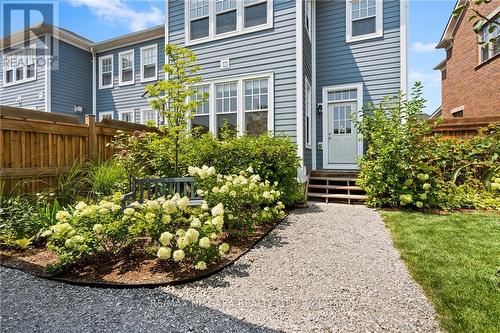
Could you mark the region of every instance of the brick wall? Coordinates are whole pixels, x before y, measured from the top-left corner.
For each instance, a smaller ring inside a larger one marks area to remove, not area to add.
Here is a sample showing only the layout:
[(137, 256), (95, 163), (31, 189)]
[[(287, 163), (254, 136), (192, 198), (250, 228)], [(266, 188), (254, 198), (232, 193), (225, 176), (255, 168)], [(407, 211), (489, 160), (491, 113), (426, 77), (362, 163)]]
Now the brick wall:
[[(478, 38), (472, 29), (473, 21), (469, 23), (470, 9), (468, 9), (460, 22), (453, 40), (453, 44), (452, 49), (447, 52), (446, 71), (442, 81), (442, 114), (443, 118), (452, 118), (450, 111), (457, 107), (464, 106), (464, 117), (479, 117), (500, 115), (500, 55), (498, 54), (493, 58), (482, 64), (479, 64), (480, 61), (478, 53)], [(481, 6), (481, 13), (492, 13), (500, 4), (500, 0), (493, 0), (488, 4)]]

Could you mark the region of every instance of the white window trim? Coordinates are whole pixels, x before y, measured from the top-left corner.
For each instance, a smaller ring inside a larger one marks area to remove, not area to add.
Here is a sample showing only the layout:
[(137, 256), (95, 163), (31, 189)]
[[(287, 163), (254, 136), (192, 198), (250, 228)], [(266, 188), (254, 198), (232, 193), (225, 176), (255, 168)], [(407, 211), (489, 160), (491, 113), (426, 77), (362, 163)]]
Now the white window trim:
[[(140, 123), (144, 125), (145, 125), (144, 113), (146, 112), (153, 111), (152, 109), (148, 108), (141, 108), (140, 111)], [(155, 125), (158, 125), (158, 113), (159, 112), (155, 111)]]
[[(323, 132), (322, 130), (323, 138), (323, 169), (350, 169), (355, 170), (359, 169), (358, 163), (352, 164), (334, 164), (328, 163), (328, 154), (329, 150), (328, 143), (328, 125), (327, 127), (328, 119), (328, 93), (331, 92), (357, 89), (356, 107), (357, 107), (356, 113), (361, 120), (363, 115), (360, 111), (363, 106), (363, 83), (358, 83), (356, 84), (352, 84), (329, 86), (323, 87), (322, 92), (322, 100), (323, 110), (322, 114)], [(357, 147), (357, 156), (363, 156), (363, 139), (362, 135), (358, 133), (355, 127), (353, 125), (353, 130), (356, 134), (358, 142)]]
[[(305, 119), (309, 118), (309, 122), (308, 129), (306, 129), (305, 134), (305, 147), (308, 149), (312, 149), (312, 137), (313, 139), (312, 132), (312, 104), (313, 106), (312, 99), (312, 88), (310, 84), (307, 80), (307, 78), (306, 77), (305, 92), (305, 102), (306, 106), (305, 113)], [(308, 132), (309, 136), (306, 136)], [(307, 127), (307, 122), (306, 125)]]
[[(237, 30), (216, 35), (215, 30), (216, 18), (215, 0), (209, 0), (209, 36), (193, 40), (190, 39), (190, 1), (185, 0), (185, 45), (187, 46), (199, 44), (230, 37), (273, 28), (274, 24), (273, 16), (273, 0), (267, 0), (267, 19), (267, 23), (247, 28), (244, 28), (244, 7), (246, 7), (243, 0), (237, 0), (237, 5), (236, 9), (237, 15), (236, 29)], [(263, 3), (266, 0), (262, 0)], [(258, 4), (255, 3), (251, 5)]]
[(450, 110), (450, 114), (452, 114), (462, 111), (464, 112), (464, 105), (458, 107), (456, 107)]
[(125, 114), (131, 114), (131, 119), (132, 119), (131, 123), (135, 123), (135, 113), (133, 109), (131, 110), (123, 110), (118, 112), (118, 119), (121, 121), (125, 121), (122, 119), (122, 115)]
[[(493, 54), (493, 50), (490, 43), (489, 42), (487, 46), (489, 51), (489, 55), (488, 59), (483, 60), (482, 57), (482, 50), (483, 46), (478, 44), (478, 65), (480, 65), (486, 62), (487, 62), (494, 57), (496, 56), (494, 55)], [(492, 12), (488, 15), (487, 16), (488, 20), (494, 17), (500, 13), (500, 7), (498, 7)], [(482, 42), (482, 38), (480, 34), (478, 34), (478, 43)], [(481, 30), (485, 27), (482, 27), (481, 29)]]
[(99, 112), (99, 121), (101, 121), (105, 118), (102, 117), (106, 115), (111, 115), (111, 119), (114, 119), (114, 112), (112, 111), (108, 111), (104, 112)]
[[(144, 46), (140, 48), (140, 64), (141, 82), (147, 82), (156, 81), (158, 78), (158, 62), (159, 64), (158, 58), (159, 60), (158, 51), (158, 45), (156, 44), (152, 44), (150, 45)], [(155, 65), (156, 67), (155, 72), (155, 76), (150, 78), (144, 78), (143, 58), (143, 50), (148, 49), (150, 48), (155, 48), (156, 56), (156, 61)]]
[(383, 0), (376, 0), (376, 28), (374, 33), (357, 36), (352, 36), (352, 0), (346, 0), (346, 43), (361, 41), (376, 38), (383, 37)]
[[(274, 72), (259, 72), (255, 73), (243, 75), (231, 76), (210, 81), (204, 81), (195, 85), (198, 86), (209, 86), (209, 131), (217, 136), (217, 128), (216, 115), (221, 114), (237, 114), (237, 135), (241, 137), (244, 133), (245, 125), (245, 112), (257, 112), (260, 110), (248, 111), (244, 111), (244, 86), (243, 82), (247, 80), (258, 79), (268, 79), (268, 122), (267, 127), (268, 131), (274, 131)], [(215, 110), (216, 105), (215, 90), (215, 85), (222, 83), (229, 83), (232, 82), (237, 82), (237, 112), (230, 112), (216, 113)], [(192, 125), (190, 121), (189, 127), (190, 129)]]
[[(37, 79), (37, 67), (38, 65), (36, 55), (36, 51), (37, 49), (36, 44), (31, 44), (29, 49), (34, 49), (35, 51), (35, 73), (34, 77), (30, 78), (27, 78), (27, 66), (26, 64), (23, 68), (23, 80), (13, 80), (12, 82), (8, 83), (6, 81), (6, 75), (7, 69), (5, 63), (5, 58), (8, 58), (16, 53), (20, 52), (20, 50), (14, 50), (11, 52), (7, 53), (2, 56), (2, 65), (3, 69), (2, 84), (3, 87), (7, 87), (34, 81)], [(13, 72), (13, 79), (15, 79), (15, 72), (16, 68), (12, 68)]]
[[(105, 89), (112, 88), (114, 83), (114, 60), (113, 53), (109, 55), (99, 57), (98, 66), (99, 64), (99, 89)], [(103, 85), (102, 82), (102, 62), (107, 59), (111, 59), (111, 83), (108, 85)]]
[[(119, 66), (119, 74), (118, 72), (119, 80), (119, 86), (133, 85), (135, 82), (135, 54), (134, 49), (133, 49), (125, 51), (119, 52), (118, 56)], [(130, 81), (125, 81), (125, 83), (122, 79), (122, 56), (127, 54), (132, 54), (132, 80)]]

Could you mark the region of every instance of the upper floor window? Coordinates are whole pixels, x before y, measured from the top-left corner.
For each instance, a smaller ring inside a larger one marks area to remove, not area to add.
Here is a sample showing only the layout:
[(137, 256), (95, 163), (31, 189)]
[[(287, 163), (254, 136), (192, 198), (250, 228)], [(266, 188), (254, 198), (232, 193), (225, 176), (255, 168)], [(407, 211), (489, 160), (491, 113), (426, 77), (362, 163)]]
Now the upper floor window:
[(3, 82), (4, 86), (16, 84), (31, 81), (36, 79), (36, 47), (32, 46), (31, 48), (28, 48), (8, 54), (3, 57)]
[(119, 85), (134, 84), (134, 50), (128, 50), (130, 51), (119, 52)]
[(99, 67), (100, 71), (99, 82), (99, 87), (100, 89), (113, 87), (113, 55), (107, 55), (109, 56), (100, 57), (99, 60)]
[(141, 49), (141, 81), (151, 81), (157, 79), (157, 44), (149, 46), (143, 47)]
[(480, 35), (480, 63), (484, 62), (500, 53), (500, 40), (499, 36), (500, 16), (497, 16), (495, 19), (496, 24), (492, 22), (484, 25), (481, 30)]
[(186, 44), (193, 43), (216, 39), (231, 36), (237, 34), (255, 31), (272, 27), (272, 4), (273, 0), (190, 0), (186, 2)]
[(380, 37), (383, 35), (382, 22), (383, 11), (382, 4), (383, 4), (382, 0), (346, 0), (346, 41), (349, 42), (366, 39)]
[(305, 11), (304, 21), (304, 25), (308, 33), (310, 39), (312, 38), (311, 33), (311, 29), (312, 21), (311, 23), (312, 11), (312, 0), (306, 0), (305, 3), (304, 11)]

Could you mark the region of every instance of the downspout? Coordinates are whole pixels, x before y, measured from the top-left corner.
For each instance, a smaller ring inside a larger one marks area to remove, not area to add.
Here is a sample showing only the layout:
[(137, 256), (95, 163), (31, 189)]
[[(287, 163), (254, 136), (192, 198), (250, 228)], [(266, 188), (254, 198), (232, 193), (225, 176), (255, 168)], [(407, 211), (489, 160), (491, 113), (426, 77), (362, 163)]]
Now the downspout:
[(94, 49), (93, 45), (92, 47), (91, 45), (92, 63), (92, 113), (95, 117), (96, 115), (96, 57)]

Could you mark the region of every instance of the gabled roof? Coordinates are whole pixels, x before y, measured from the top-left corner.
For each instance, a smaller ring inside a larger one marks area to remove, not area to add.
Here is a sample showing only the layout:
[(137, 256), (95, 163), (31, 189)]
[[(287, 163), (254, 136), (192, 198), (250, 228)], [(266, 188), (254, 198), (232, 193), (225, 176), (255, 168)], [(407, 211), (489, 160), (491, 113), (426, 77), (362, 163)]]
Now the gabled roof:
[[(461, 14), (456, 17), (451, 12), (451, 14), (446, 27), (441, 37), (440, 41), (435, 48), (448, 48), (452, 41), (459, 23), (466, 11), (467, 10), (463, 10)], [(466, 4), (469, 0), (457, 0), (456, 5), (455, 3), (454, 10), (458, 7)]]
[(41, 22), (39, 22), (27, 28), (15, 32), (1, 39), (0, 40), (0, 50), (7, 48), (13, 45), (19, 44), (25, 41), (25, 34), (28, 32), (29, 40), (41, 37), (48, 33), (53, 33), (58, 39), (90, 52), (93, 47), (95, 52), (100, 52), (148, 40), (155, 38), (164, 36), (164, 25), (160, 25), (155, 27), (124, 35), (97, 43), (70, 31), (65, 29)]

